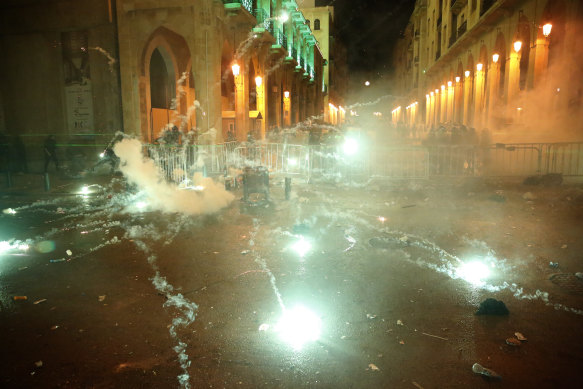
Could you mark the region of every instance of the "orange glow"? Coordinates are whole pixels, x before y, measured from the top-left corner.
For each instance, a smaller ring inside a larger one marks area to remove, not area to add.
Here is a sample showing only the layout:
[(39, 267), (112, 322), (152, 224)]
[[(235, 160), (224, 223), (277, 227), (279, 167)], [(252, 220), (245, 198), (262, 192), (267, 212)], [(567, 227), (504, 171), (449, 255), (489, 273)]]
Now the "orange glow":
[(232, 66), (232, 72), (234, 76), (238, 76), (240, 71), (240, 66), (236, 63), (235, 62)]
[(259, 87), (262, 85), (262, 78), (261, 76), (257, 76), (255, 79), (256, 86)]
[(435, 89), (435, 93), (438, 94), (439, 93), (439, 89)]
[(445, 90), (445, 85), (441, 85), (441, 90)]
[(493, 53), (492, 59), (494, 63), (497, 63), (499, 59), (499, 54), (495, 53), (494, 55)]
[(465, 76), (466, 78), (470, 76), (470, 71), (468, 70), (465, 71)]
[(432, 90), (430, 93), (430, 96), (433, 96), (434, 94), (434, 93)]
[[(288, 99), (290, 96), (290, 92), (288, 91), (284, 91), (284, 98)], [(330, 104), (331, 106), (335, 108), (334, 106)]]
[(428, 94), (426, 94), (426, 98), (429, 98), (431, 96)]
[(514, 49), (517, 53), (521, 50), (522, 44), (522, 42), (520, 41), (515, 41), (513, 45)]
[(552, 25), (551, 23), (547, 23), (542, 27), (543, 31), (543, 35), (546, 37), (548, 37), (550, 35), (552, 27)]
[(448, 81), (447, 85), (449, 86), (447, 87), (451, 87), (452, 85), (452, 81)]
[(461, 79), (459, 76), (456, 76), (455, 80), (457, 84), (458, 83), (459, 83)]
[(477, 71), (482, 71), (483, 69), (483, 64), (481, 63), (479, 63), (476, 65)]

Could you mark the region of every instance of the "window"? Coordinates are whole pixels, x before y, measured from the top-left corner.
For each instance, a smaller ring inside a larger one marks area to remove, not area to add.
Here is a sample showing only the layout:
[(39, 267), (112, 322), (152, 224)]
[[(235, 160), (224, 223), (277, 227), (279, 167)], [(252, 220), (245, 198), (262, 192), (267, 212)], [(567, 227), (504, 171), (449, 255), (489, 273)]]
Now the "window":
[(315, 19), (314, 24), (314, 30), (320, 30), (320, 21), (319, 19)]

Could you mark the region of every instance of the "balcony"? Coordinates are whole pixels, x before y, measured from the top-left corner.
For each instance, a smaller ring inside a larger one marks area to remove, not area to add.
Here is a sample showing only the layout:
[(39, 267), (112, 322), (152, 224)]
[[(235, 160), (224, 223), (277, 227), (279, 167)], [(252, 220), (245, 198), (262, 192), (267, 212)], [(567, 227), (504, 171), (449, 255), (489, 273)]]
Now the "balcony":
[(460, 26), (457, 31), (457, 37), (461, 37), (461, 35), (462, 35), (466, 32), (467, 28), (467, 21), (464, 21)]
[(452, 46), (456, 41), (457, 39), (457, 34), (456, 36), (455, 34), (450, 37), (449, 42), (448, 48)]
[(484, 15), (494, 4), (498, 0), (483, 0), (481, 6), (480, 12), (480, 16)]
[(459, 13), (463, 7), (467, 4), (467, 0), (452, 0), (451, 3), (450, 10), (455, 14), (459, 14)]
[(253, 1), (251, 0), (223, 0), (223, 4), (224, 4), (226, 8), (236, 8), (242, 6), (250, 13), (253, 14), (253, 10), (252, 5), (253, 7)]

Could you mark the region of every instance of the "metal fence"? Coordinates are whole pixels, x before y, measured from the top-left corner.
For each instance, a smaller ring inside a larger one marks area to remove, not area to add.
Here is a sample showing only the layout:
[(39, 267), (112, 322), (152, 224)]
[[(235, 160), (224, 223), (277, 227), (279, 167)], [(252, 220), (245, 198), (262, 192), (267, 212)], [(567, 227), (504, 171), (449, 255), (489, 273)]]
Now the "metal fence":
[(145, 145), (145, 151), (163, 171), (168, 179), (179, 183), (190, 180), (196, 171), (209, 175), (232, 175), (245, 167), (263, 166), (269, 170), (270, 174), (291, 176), (355, 179), (379, 178), (384, 179), (425, 179), (431, 177), (467, 177), (484, 176), (515, 177), (559, 173), (565, 176), (583, 176), (583, 143), (509, 144), (498, 144), (486, 147), (465, 145), (402, 146), (385, 148), (375, 147), (348, 156), (340, 146), (310, 145), (271, 143), (246, 143), (230, 142), (219, 145), (170, 146), (166, 145)]

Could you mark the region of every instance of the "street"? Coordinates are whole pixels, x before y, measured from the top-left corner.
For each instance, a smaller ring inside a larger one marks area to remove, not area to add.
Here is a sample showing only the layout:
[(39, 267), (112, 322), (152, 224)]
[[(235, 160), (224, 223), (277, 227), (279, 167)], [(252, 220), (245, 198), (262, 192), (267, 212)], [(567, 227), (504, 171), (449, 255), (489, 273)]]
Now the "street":
[[(1, 386), (5, 388), (171, 388), (175, 387), (210, 388), (576, 388), (583, 354), (580, 331), (583, 320), (583, 282), (574, 274), (582, 271), (583, 190), (575, 183), (551, 187), (525, 186), (518, 182), (480, 179), (371, 182), (366, 184), (311, 182), (294, 177), (290, 200), (285, 200), (283, 177), (271, 178), (271, 203), (243, 204), (241, 188), (225, 208), (209, 213), (160, 212), (140, 202), (138, 189), (128, 189), (120, 175), (92, 186), (91, 177), (84, 178), (85, 193), (75, 194), (77, 188), (37, 199), (25, 196), (3, 196), (0, 201), (0, 282)], [(503, 301), (510, 312), (506, 316), (475, 315), (480, 303), (488, 297)], [(498, 373), (501, 381), (471, 372), (475, 362)], [(527, 339), (514, 346), (506, 343), (518, 331)], [(476, 264), (477, 274), (465, 264)]]

